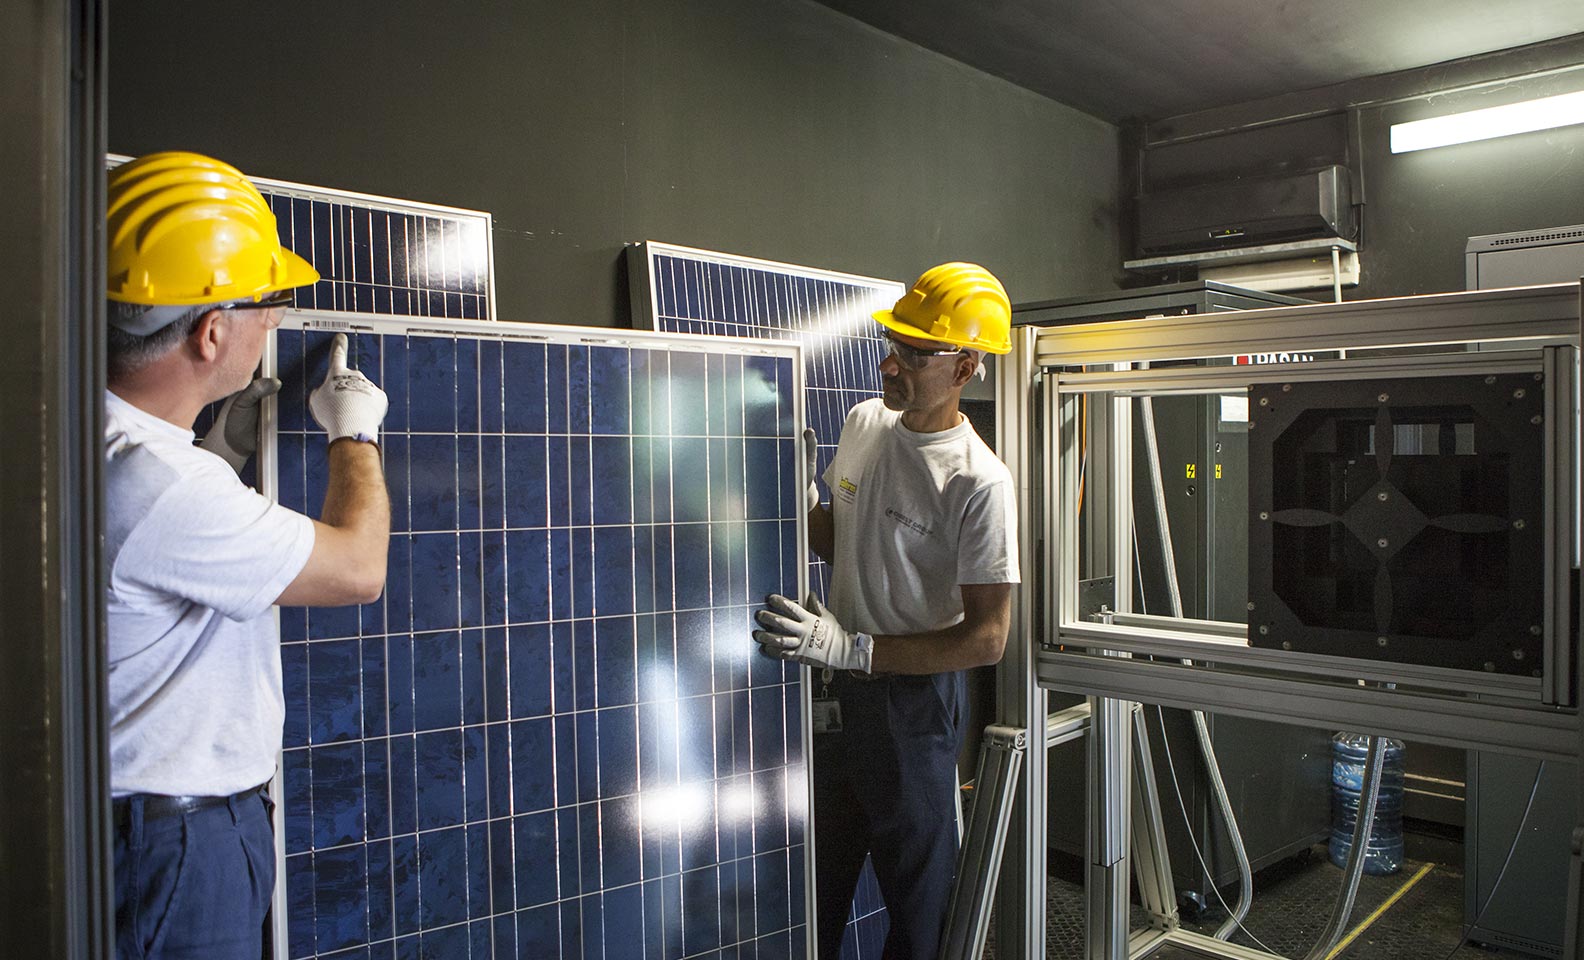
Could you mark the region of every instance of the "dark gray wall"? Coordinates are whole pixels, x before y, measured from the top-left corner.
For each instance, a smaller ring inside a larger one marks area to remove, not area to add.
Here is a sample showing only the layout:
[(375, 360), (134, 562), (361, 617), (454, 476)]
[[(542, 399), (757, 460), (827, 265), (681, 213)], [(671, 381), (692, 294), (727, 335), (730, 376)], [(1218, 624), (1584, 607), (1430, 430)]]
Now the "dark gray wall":
[(110, 149), (131, 154), (174, 147), (210, 152), (255, 175), (492, 211), (500, 318), (587, 325), (627, 322), (619, 255), (623, 242), (653, 239), (900, 280), (948, 258), (978, 260), (1000, 274), (1017, 301), (1109, 289), (1117, 268), (1117, 132), (1111, 125), (885, 34), (808, 0), (618, 0), (487, 2), (450, 6), (404, 0), (334, 3), (288, 0), (263, 8), (233, 0), (207, 4), (201, 17), (174, 0), (118, 5), (111, 21)]
[(1147, 190), (1152, 177), (1164, 185), (1312, 167), (1322, 163), (1346, 163), (1352, 170), (1362, 203), (1361, 283), (1344, 294), (1349, 300), (1460, 290), (1464, 288), (1464, 247), (1467, 237), (1584, 222), (1584, 125), (1395, 155), (1388, 150), (1391, 124), (1584, 89), (1584, 37), (1574, 37), (1490, 56), (1158, 121), (1138, 132), (1142, 146), (1139, 179)]

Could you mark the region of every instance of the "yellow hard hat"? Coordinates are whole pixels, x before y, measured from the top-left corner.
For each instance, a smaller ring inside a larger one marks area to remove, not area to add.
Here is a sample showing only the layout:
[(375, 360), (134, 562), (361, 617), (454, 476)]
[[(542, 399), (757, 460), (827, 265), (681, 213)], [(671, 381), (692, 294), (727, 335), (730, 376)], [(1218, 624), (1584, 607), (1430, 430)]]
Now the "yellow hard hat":
[(950, 262), (933, 267), (920, 276), (909, 292), (896, 302), (892, 309), (875, 312), (873, 318), (889, 329), (904, 335), (1000, 354), (1010, 353), (1010, 300), (1001, 282), (983, 266), (964, 262)]
[(212, 158), (189, 152), (159, 152), (133, 160), (109, 172), (107, 196), (107, 297), (113, 301), (149, 305), (190, 306), (227, 301), (260, 300), (273, 293), (313, 283), (321, 276), (306, 260), (280, 245), (275, 217), (257, 188), (236, 168)]

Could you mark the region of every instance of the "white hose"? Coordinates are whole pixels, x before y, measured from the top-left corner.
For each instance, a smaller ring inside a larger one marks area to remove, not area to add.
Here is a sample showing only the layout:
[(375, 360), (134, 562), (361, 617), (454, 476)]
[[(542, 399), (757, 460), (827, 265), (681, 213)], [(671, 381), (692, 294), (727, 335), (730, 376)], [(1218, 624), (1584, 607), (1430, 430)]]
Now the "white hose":
[[(1214, 935), (1216, 939), (1227, 940), (1247, 916), (1252, 900), (1252, 869), (1215, 753), (1205, 713), (1192, 710), (1197, 741), (1206, 766), (1217, 808), (1224, 823), (1238, 865), (1240, 889), (1236, 907)], [(1181, 619), (1183, 609), (1168, 518), (1151, 397), (1143, 396), (1140, 401), (1154, 504), (1160, 535), (1172, 615)], [(1216, 878), (1209, 876), (1212, 885)]]
[(1344, 871), (1344, 883), (1323, 936), (1305, 956), (1303, 960), (1322, 960), (1343, 936), (1351, 916), (1367, 853), (1368, 842), (1372, 829), (1384, 762), (1385, 738), (1370, 735), (1367, 742), (1367, 757), (1358, 811), (1352, 836), (1352, 844)]

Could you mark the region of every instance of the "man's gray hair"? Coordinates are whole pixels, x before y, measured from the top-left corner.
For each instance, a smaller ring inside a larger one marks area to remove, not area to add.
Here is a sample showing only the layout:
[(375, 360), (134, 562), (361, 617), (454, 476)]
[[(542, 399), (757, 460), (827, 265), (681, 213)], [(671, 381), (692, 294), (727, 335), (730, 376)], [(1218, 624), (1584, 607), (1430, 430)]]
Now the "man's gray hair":
[(187, 307), (152, 306), (107, 300), (107, 374), (110, 381), (132, 373), (169, 353), (192, 333), (201, 317), (216, 308), (218, 304), (205, 304)]

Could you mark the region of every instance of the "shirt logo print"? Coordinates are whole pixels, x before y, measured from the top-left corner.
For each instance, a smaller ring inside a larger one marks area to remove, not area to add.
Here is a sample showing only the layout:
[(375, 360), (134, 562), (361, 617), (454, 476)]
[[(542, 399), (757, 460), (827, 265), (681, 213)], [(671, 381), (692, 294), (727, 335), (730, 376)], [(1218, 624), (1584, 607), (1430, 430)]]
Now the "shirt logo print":
[(848, 478), (844, 476), (840, 480), (836, 491), (843, 501), (849, 503), (855, 503), (858, 486)]
[(888, 507), (885, 511), (886, 516), (897, 521), (901, 525), (924, 537), (933, 536), (934, 530), (925, 523), (910, 517), (893, 508)]

